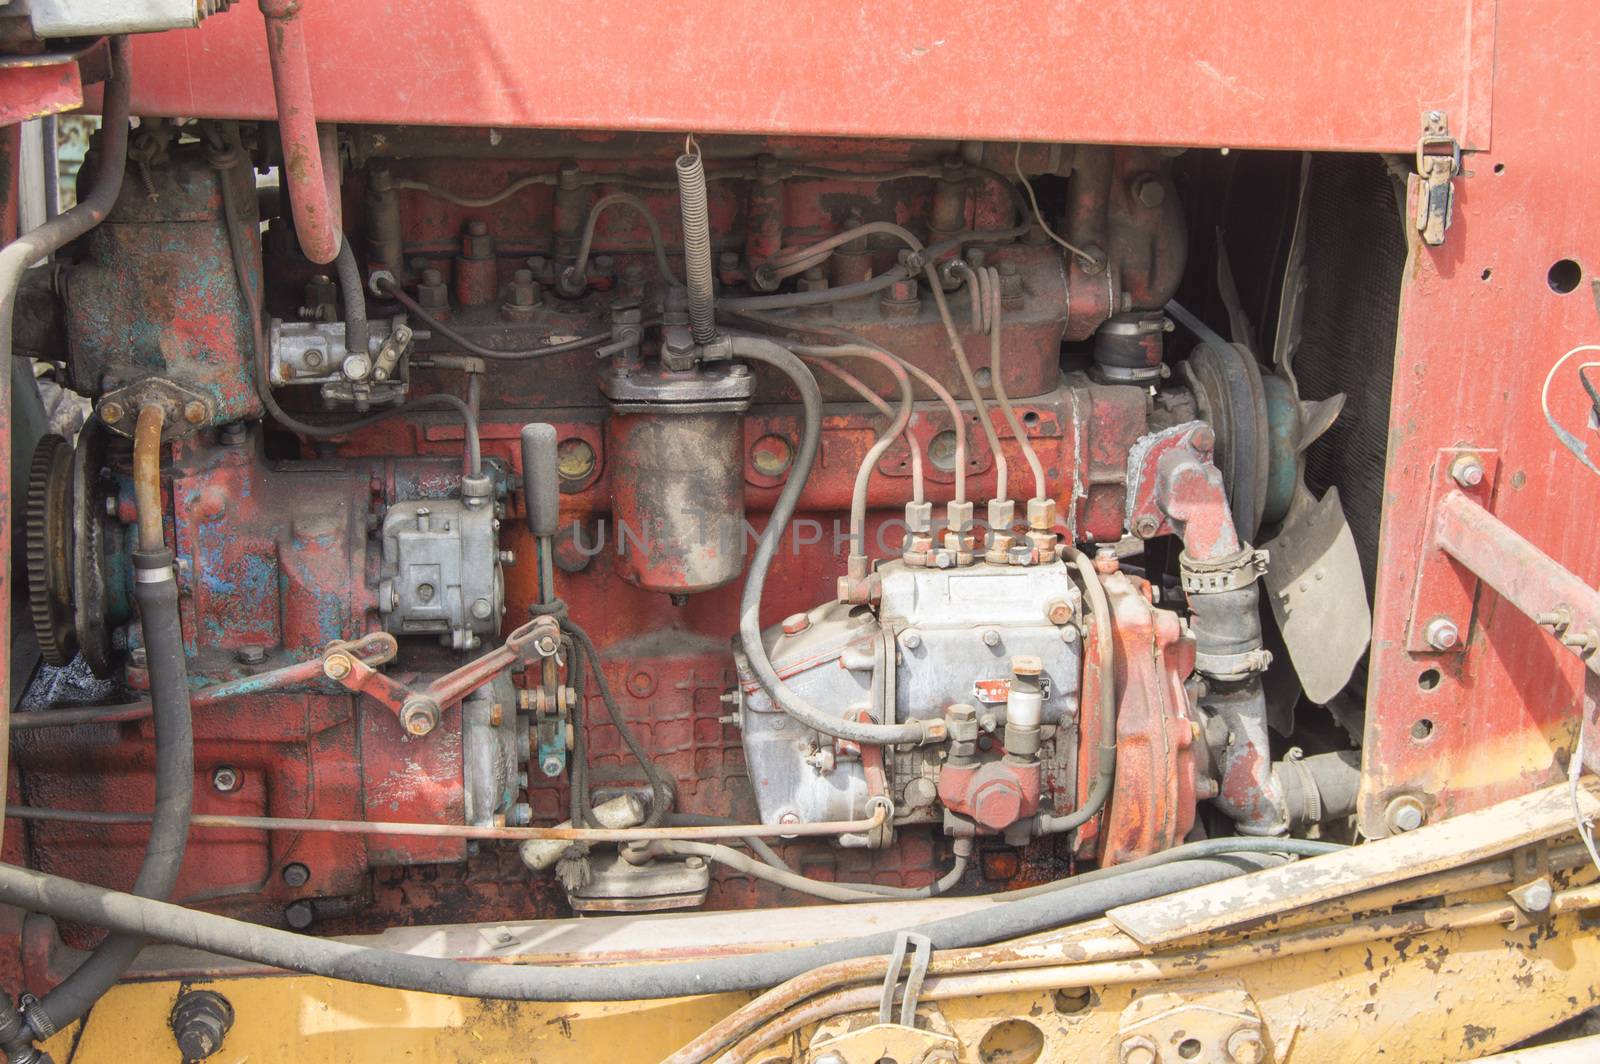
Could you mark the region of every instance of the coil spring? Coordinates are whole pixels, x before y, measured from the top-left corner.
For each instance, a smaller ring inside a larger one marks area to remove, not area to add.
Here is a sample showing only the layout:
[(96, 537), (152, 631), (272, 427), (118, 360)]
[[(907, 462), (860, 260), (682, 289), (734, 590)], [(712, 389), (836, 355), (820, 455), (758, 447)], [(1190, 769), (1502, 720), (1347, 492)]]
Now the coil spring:
[(705, 344), (714, 339), (716, 332), (714, 314), (708, 207), (706, 182), (702, 159), (698, 151), (686, 152), (678, 157), (675, 165), (680, 199), (691, 332), (696, 343)]

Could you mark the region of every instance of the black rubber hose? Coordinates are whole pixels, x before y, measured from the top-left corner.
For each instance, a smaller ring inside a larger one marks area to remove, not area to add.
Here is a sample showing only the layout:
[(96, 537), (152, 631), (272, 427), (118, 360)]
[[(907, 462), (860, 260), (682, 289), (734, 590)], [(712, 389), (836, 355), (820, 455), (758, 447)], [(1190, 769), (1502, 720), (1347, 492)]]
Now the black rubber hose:
[(370, 332), (365, 301), (365, 291), (360, 270), (349, 240), (341, 240), (341, 246), (335, 260), (335, 266), (344, 307), (345, 335), (346, 348), (350, 353), (370, 356), (369, 344)]
[[(641, 769), (651, 787), (652, 799), (649, 812), (642, 827), (655, 827), (662, 824), (672, 804), (674, 795), (672, 785), (649, 757), (617, 703), (603, 671), (601, 658), (597, 649), (585, 630), (569, 618), (562, 618), (561, 625), (587, 660), (611, 722)], [(587, 787), (587, 763), (583, 769), (583, 787)], [(579, 730), (583, 726), (579, 720), (576, 725)], [(574, 819), (574, 824), (582, 823)]]
[[(179, 613), (179, 598), (169, 550), (135, 552), (134, 596), (138, 604), (149, 673), (155, 732), (155, 797), (150, 833), (133, 892), (147, 898), (164, 898), (175, 888), (185, 851), (193, 800), (194, 756), (188, 680)], [(78, 968), (28, 1012), (29, 1021), (41, 1039), (49, 1035), (41, 1026), (58, 1030), (83, 1017), (97, 1000), (120, 979), (149, 938), (133, 928), (116, 930)], [(47, 1021), (35, 1020), (41, 1012)]]
[[(806, 947), (678, 962), (620, 965), (527, 966), (469, 962), (410, 954), (311, 937), (139, 897), (11, 865), (0, 865), (0, 902), (63, 919), (151, 936), (166, 942), (293, 971), (370, 985), (477, 998), (555, 1002), (647, 1000), (712, 993), (765, 989), (823, 965), (892, 952), (896, 930)], [(999, 942), (1097, 917), (1110, 909), (1225, 879), (1277, 863), (1270, 856), (1198, 860), (1133, 872), (1016, 901), (1001, 901), (910, 929), (928, 936), (934, 949), (966, 948)]]
[(808, 729), (849, 741), (879, 745), (926, 742), (929, 735), (922, 720), (896, 724), (862, 723), (816, 707), (792, 691), (777, 674), (767, 654), (760, 629), (760, 604), (768, 571), (813, 466), (819, 446), (821, 421), (821, 396), (813, 374), (794, 353), (768, 339), (748, 336), (732, 337), (733, 355), (765, 363), (785, 374), (799, 391), (804, 411), (804, 427), (796, 458), (755, 550), (740, 601), (739, 635), (742, 649), (760, 685), (776, 706)]

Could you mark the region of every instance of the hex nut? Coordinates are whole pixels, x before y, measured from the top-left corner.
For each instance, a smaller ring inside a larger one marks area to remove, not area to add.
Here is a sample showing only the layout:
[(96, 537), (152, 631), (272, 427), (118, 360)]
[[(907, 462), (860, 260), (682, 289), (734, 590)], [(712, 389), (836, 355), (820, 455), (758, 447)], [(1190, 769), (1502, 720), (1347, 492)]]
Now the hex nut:
[(1484, 466), (1479, 458), (1474, 455), (1460, 455), (1453, 461), (1450, 470), (1451, 477), (1460, 487), (1471, 488), (1481, 485), (1485, 476)]
[(1450, 650), (1458, 644), (1460, 636), (1459, 630), (1454, 621), (1444, 617), (1436, 617), (1429, 622), (1425, 631), (1425, 637), (1429, 645), (1438, 650)]
[(212, 782), (213, 789), (220, 793), (231, 793), (239, 789), (242, 784), (242, 773), (237, 769), (231, 766), (220, 766), (213, 771)]
[(1156, 1064), (1158, 1059), (1155, 1045), (1148, 1037), (1137, 1036), (1123, 1041), (1119, 1054), (1120, 1064)]
[(1245, 1027), (1235, 1031), (1229, 1037), (1226, 1044), (1227, 1055), (1236, 1064), (1261, 1064), (1266, 1058), (1266, 1048), (1257, 1029)]
[(1390, 801), (1385, 811), (1385, 820), (1391, 831), (1398, 833), (1408, 832), (1421, 827), (1425, 820), (1425, 811), (1420, 800), (1413, 795), (1401, 795)]

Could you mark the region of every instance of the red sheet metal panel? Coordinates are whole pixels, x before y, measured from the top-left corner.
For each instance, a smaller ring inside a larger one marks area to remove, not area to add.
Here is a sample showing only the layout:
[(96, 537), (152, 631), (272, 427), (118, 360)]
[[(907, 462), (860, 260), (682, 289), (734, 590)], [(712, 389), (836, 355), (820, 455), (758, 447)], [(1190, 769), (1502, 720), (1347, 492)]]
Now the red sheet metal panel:
[[(1600, 340), (1594, 279), (1600, 276), (1600, 197), (1594, 196), (1591, 169), (1600, 141), (1590, 103), (1600, 89), (1600, 68), (1573, 60), (1561, 42), (1593, 41), (1600, 32), (1600, 13), (1593, 6), (1548, 2), (1502, 13), (1497, 32), (1494, 151), (1467, 156), (1457, 186), (1454, 222), (1442, 247), (1413, 246), (1401, 312), (1368, 703), (1361, 824), (1371, 834), (1386, 834), (1382, 811), (1399, 794), (1416, 794), (1433, 819), (1475, 808), (1553, 781), (1563, 774), (1583, 692), (1580, 664), (1545, 632), (1486, 587), (1478, 589), (1463, 653), (1408, 652), (1408, 628), (1429, 618), (1412, 616), (1421, 553), (1429, 543), (1428, 502), (1441, 448), (1490, 448), (1497, 454), (1490, 511), (1591, 584), (1600, 576), (1600, 481), (1557, 444), (1541, 415), (1540, 390), (1549, 368), (1573, 345)], [(1567, 426), (1584, 434), (1588, 402), (1574, 373), (1558, 375), (1551, 388), (1551, 407)]]
[[(830, 0), (775, 4), (767, 0), (562, 0), (523, 4), (500, 0), (307, 0), (305, 18), (318, 116), (332, 121), (1131, 143), (1401, 151), (1415, 146), (1423, 110), (1442, 109), (1465, 147), (1488, 147), (1494, 49), (1495, 0), (1419, 0), (1403, 4), (1282, 3), (1277, 0), (1150, 0), (1127, 2), (925, 0), (913, 5)], [(263, 25), (257, 5), (242, 3), (201, 28), (136, 39), (135, 113), (265, 118), (273, 113)]]

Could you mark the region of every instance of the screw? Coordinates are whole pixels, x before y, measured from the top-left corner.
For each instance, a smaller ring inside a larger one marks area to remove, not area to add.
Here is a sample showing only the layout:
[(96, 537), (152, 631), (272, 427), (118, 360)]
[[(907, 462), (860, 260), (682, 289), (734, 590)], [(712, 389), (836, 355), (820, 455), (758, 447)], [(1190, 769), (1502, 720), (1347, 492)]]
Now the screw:
[(1484, 468), (1480, 460), (1475, 456), (1471, 455), (1461, 455), (1454, 460), (1450, 469), (1450, 475), (1460, 486), (1468, 488), (1475, 487), (1483, 483), (1485, 472)]
[(295, 862), (285, 865), (281, 872), (281, 876), (285, 884), (293, 888), (304, 887), (309, 881), (310, 875), (308, 867), (302, 863)]
[(511, 826), (525, 826), (531, 824), (533, 817), (531, 805), (526, 802), (520, 802), (513, 805), (507, 816), (507, 824)]
[(198, 425), (206, 419), (207, 411), (205, 404), (199, 400), (192, 400), (185, 405), (183, 413), (186, 421), (192, 424)]
[(992, 629), (983, 631), (982, 640), (986, 646), (991, 648), (996, 647), (1000, 644), (1001, 638), (998, 632)]
[(1152, 174), (1142, 174), (1134, 180), (1132, 187), (1134, 197), (1143, 207), (1154, 208), (1159, 206), (1164, 202), (1166, 191), (1159, 178)]
[(122, 420), (125, 413), (121, 404), (114, 402), (106, 402), (101, 404), (99, 413), (103, 421), (108, 424), (116, 424)]
[(324, 661), (323, 669), (325, 676), (336, 681), (344, 679), (351, 672), (352, 666), (350, 659), (342, 654), (336, 654), (331, 656)]
[(246, 645), (240, 647), (236, 652), (236, 658), (240, 663), (248, 665), (259, 665), (266, 659), (266, 648), (259, 645)]
[(1133, 529), (1135, 535), (1142, 539), (1147, 539), (1155, 536), (1160, 524), (1159, 519), (1152, 515), (1146, 514), (1141, 516), (1135, 521)]
[(698, 856), (690, 856), (685, 862), (685, 867), (690, 870), (698, 871), (705, 867), (705, 863), (703, 858)]
[(289, 927), (295, 930), (303, 930), (309, 927), (313, 921), (315, 914), (314, 909), (310, 902), (305, 900), (299, 900), (286, 907), (284, 911), (285, 920)]
[(213, 771), (212, 782), (213, 788), (220, 793), (230, 793), (237, 790), (242, 785), (242, 775), (236, 768), (229, 766), (221, 766)]
[(486, 598), (478, 598), (471, 604), (471, 612), (474, 618), (481, 620), (488, 619), (493, 611), (492, 603)]
[(918, 632), (912, 630), (904, 632), (901, 638), (902, 644), (908, 649), (914, 650), (918, 648), (922, 645), (922, 638)]
[(560, 757), (553, 755), (549, 755), (544, 758), (541, 763), (541, 770), (546, 777), (554, 778), (560, 775), (563, 767), (563, 763)]
[(1553, 901), (1553, 892), (1550, 882), (1546, 879), (1541, 878), (1516, 888), (1508, 892), (1515, 903), (1523, 910), (1530, 913), (1541, 913), (1548, 910)]
[(1425, 631), (1425, 637), (1429, 645), (1438, 650), (1448, 650), (1456, 646), (1460, 637), (1460, 632), (1454, 621), (1444, 617), (1437, 617), (1429, 622)]
[(1073, 612), (1070, 604), (1063, 600), (1053, 600), (1046, 608), (1047, 618), (1051, 624), (1060, 625), (1066, 624), (1071, 620)]

